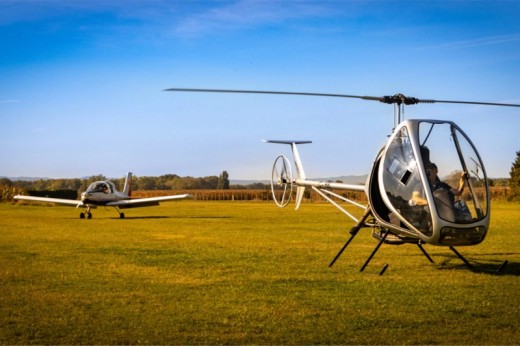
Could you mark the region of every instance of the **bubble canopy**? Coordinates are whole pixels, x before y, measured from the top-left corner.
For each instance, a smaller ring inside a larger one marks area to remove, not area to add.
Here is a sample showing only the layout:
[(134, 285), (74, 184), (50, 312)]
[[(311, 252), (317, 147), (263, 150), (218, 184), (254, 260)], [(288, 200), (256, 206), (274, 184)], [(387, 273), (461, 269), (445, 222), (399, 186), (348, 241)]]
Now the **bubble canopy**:
[(489, 191), (485, 170), (481, 159), (475, 147), (467, 135), (454, 122), (431, 120), (406, 120), (396, 127), (387, 145), (378, 156), (374, 170), (377, 170), (377, 180), (370, 184), (370, 190), (379, 189), (369, 193), (378, 194), (380, 203), (374, 203), (371, 207), (377, 219), (385, 226), (403, 235), (415, 236), (431, 244), (452, 246), (471, 245), (477, 244), (484, 240), (489, 224)]

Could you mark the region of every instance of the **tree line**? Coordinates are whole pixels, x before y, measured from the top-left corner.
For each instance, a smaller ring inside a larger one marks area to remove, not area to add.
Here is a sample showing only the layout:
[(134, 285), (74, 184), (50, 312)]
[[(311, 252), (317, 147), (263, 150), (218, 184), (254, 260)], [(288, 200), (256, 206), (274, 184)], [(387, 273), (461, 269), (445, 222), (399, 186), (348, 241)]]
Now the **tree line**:
[[(227, 171), (223, 171), (220, 175), (200, 177), (194, 177), (188, 176), (182, 177), (175, 174), (167, 174), (159, 176), (132, 176), (132, 190), (185, 190), (208, 189), (216, 189), (223, 190), (233, 188), (257, 189), (259, 185), (263, 188), (264, 184), (253, 184), (250, 186), (230, 186), (229, 175)], [(84, 191), (92, 182), (106, 180), (113, 182), (121, 190), (124, 184), (125, 177), (117, 178), (108, 178), (101, 174), (83, 178), (51, 179), (21, 180), (13, 180), (6, 178), (0, 178), (0, 186), (3, 186), (28, 190), (71, 190)]]
[[(175, 174), (167, 174), (159, 176), (133, 176), (132, 179), (131, 189), (135, 191), (140, 190), (152, 191), (155, 190), (217, 190), (240, 189), (266, 189), (271, 187), (260, 183), (248, 185), (230, 185), (229, 176), (228, 171), (223, 171), (220, 175), (200, 177), (194, 177), (188, 176), (182, 177)], [(109, 179), (105, 176), (100, 174), (84, 178), (52, 179), (22, 180), (13, 180), (6, 178), (0, 178), (0, 199), (8, 199), (17, 194), (30, 192), (45, 191), (75, 191), (80, 192), (85, 191), (90, 184), (96, 181), (107, 180), (113, 182), (121, 191), (126, 177)]]

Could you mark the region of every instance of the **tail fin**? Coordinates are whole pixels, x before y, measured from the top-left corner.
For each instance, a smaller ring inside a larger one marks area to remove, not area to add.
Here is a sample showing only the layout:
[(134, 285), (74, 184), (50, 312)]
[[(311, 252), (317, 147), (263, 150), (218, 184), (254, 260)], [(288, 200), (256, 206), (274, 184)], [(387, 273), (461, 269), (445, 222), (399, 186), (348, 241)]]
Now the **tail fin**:
[[(299, 144), (303, 144), (312, 143), (312, 141), (284, 140), (264, 140), (264, 142), (270, 143), (283, 144), (287, 144), (291, 145), (292, 152), (294, 157), (294, 161), (296, 168), (297, 175), (296, 179), (302, 180), (306, 180), (306, 175), (301, 160), (297, 146)], [(297, 186), (296, 195), (296, 205), (295, 210), (299, 209), (304, 195), (305, 186)]]
[(123, 194), (124, 194), (129, 197), (131, 196), (131, 191), (132, 173), (130, 172), (128, 172), (125, 181), (124, 185)]

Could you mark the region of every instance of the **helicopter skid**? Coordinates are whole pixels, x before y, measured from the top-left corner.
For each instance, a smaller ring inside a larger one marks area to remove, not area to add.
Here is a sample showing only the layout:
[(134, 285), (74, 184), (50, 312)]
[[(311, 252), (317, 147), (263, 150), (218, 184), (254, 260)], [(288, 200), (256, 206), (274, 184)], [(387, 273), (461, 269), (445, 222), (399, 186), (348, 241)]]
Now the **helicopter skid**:
[(461, 254), (452, 246), (449, 246), (450, 250), (462, 261), (463, 261), (466, 266), (471, 270), (477, 272), (485, 272), (494, 274), (498, 274), (502, 272), (504, 270), (508, 263), (506, 259), (497, 269), (493, 270), (489, 270), (480, 268), (477, 268), (473, 265)]

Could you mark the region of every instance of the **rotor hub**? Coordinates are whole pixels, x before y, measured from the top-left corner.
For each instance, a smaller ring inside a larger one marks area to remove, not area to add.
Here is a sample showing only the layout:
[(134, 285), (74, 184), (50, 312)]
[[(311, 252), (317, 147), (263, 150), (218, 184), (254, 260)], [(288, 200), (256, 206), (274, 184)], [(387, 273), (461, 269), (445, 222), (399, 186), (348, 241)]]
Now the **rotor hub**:
[(399, 93), (392, 96), (384, 96), (381, 100), (381, 102), (389, 104), (396, 104), (400, 105), (402, 104), (407, 105), (411, 105), (416, 104), (422, 102), (426, 102), (428, 101), (418, 99), (413, 97), (408, 97), (403, 94)]

